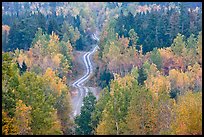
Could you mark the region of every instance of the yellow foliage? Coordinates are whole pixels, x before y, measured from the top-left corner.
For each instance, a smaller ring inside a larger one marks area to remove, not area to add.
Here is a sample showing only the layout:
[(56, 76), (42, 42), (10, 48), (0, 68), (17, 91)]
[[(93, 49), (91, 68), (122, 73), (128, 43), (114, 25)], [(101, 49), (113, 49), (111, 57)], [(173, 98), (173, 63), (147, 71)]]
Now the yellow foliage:
[(111, 90), (110, 91), (110, 95), (113, 96), (115, 91), (116, 93), (118, 89), (114, 86), (118, 85), (116, 86), (118, 87), (126, 89), (132, 87), (133, 81), (135, 81), (134, 77), (130, 75), (126, 75), (125, 77), (121, 77), (117, 74), (114, 74), (114, 79), (116, 80), (112, 81), (112, 82), (110, 86)]
[(53, 59), (52, 59), (54, 63), (57, 67), (59, 67), (61, 60), (62, 54), (57, 54), (55, 55), (54, 55)]
[(31, 124), (31, 112), (30, 112), (32, 108), (29, 105), (28, 107), (21, 101), (23, 100), (20, 100), (16, 103), (17, 107), (16, 105), (15, 118), (16, 122), (15, 124), (17, 128), (17, 134), (21, 135), (32, 134), (31, 131), (30, 122)]
[(164, 58), (168, 59), (174, 56), (174, 55), (170, 47), (166, 48), (159, 48), (158, 50), (162, 58)]
[(51, 68), (47, 68), (46, 72), (45, 72), (44, 76), (50, 78), (54, 77), (55, 73)]
[(106, 109), (102, 112), (103, 117), (101, 122), (99, 122), (99, 124), (96, 129), (96, 131), (95, 129), (97, 135), (115, 135), (116, 133), (114, 127), (115, 129), (115, 124), (113, 120), (114, 118), (113, 119), (112, 115), (110, 115)]
[(73, 49), (71, 45), (70, 41), (68, 41), (67, 44), (68, 51), (71, 52), (73, 51)]
[[(52, 34), (50, 36), (50, 43), (57, 42), (55, 43), (59, 42), (59, 38), (58, 35), (56, 35), (53, 31)], [(49, 45), (52, 46), (52, 45), (53, 44)]]
[(48, 130), (46, 134), (51, 135), (62, 135), (63, 134), (61, 129), (62, 129), (60, 120), (59, 119), (57, 115), (57, 111), (55, 109), (52, 115), (53, 115), (53, 121), (52, 126), (50, 130)]
[(19, 58), (18, 56), (17, 60), (20, 66), (22, 66), (23, 62), (25, 59), (25, 58), (24, 54), (19, 54)]
[(11, 119), (4, 110), (3, 108), (2, 113), (2, 135), (16, 135), (17, 133), (17, 127), (14, 125), (15, 121), (12, 117)]
[(172, 86), (173, 86), (180, 89), (182, 91), (183, 91), (187, 90), (190, 86), (191, 82), (191, 79), (186, 72), (185, 74), (182, 70), (181, 72), (178, 70), (173, 69), (169, 71), (169, 75), (168, 78), (171, 82)]
[(63, 83), (62, 79), (61, 79), (57, 76), (56, 75), (54, 71), (50, 68), (47, 68), (47, 69), (44, 75), (43, 76), (44, 78), (53, 89), (57, 94), (57, 95), (61, 95), (62, 90), (67, 90), (67, 87), (65, 83)]
[(137, 115), (132, 111), (133, 112), (129, 112), (127, 119), (128, 123), (127, 121), (127, 126), (129, 130), (129, 134), (140, 135), (138, 134), (143, 134), (140, 129), (140, 124), (139, 124), (141, 120), (139, 116)]
[(155, 77), (152, 75), (150, 76), (149, 76), (147, 80), (144, 82), (146, 87), (150, 89), (150, 91), (154, 93), (154, 95), (153, 93), (154, 97), (158, 98), (158, 93), (164, 91), (169, 92), (171, 87), (170, 82), (165, 76), (160, 75)]
[(26, 56), (24, 58), (25, 64), (28, 66), (26, 67), (31, 67), (32, 63), (32, 60)]
[(123, 78), (119, 77), (117, 81), (118, 81), (118, 83), (119, 87), (123, 87), (123, 88), (127, 87), (131, 87), (133, 81), (135, 80), (133, 76), (129, 75), (127, 75), (124, 77)]
[(96, 130), (96, 134), (99, 135), (106, 135), (107, 133), (105, 126), (105, 121), (104, 121), (100, 122), (100, 123), (97, 128)]
[(178, 100), (178, 104), (175, 105), (174, 110), (175, 115), (175, 119), (172, 120), (172, 128), (173, 134), (185, 135), (190, 134), (194, 135), (198, 134), (201, 135), (202, 133), (202, 92), (194, 93), (193, 93), (189, 91), (186, 95), (182, 96), (180, 96)]
[(58, 47), (59, 43), (59, 38), (57, 34), (56, 36), (56, 34), (52, 32), (51, 36), (50, 34), (50, 39), (47, 50), (46, 52), (50, 54), (49, 55), (53, 56), (51, 55), (55, 54), (54, 55), (59, 52), (59, 45)]

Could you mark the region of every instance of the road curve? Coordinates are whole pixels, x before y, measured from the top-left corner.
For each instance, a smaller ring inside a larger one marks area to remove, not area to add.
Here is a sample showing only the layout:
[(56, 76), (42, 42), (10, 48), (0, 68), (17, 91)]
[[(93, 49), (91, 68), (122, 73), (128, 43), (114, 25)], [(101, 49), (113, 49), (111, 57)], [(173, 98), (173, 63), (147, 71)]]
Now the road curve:
[[(77, 80), (71, 85), (76, 88), (78, 92), (77, 96), (73, 98), (72, 102), (73, 110), (73, 115), (74, 117), (79, 114), (80, 114), (81, 107), (83, 104), (83, 98), (87, 95), (88, 91), (88, 88), (84, 86), (84, 84), (88, 79), (92, 73), (93, 71), (93, 67), (90, 60), (90, 56), (99, 48), (97, 44), (91, 51), (87, 52), (83, 55), (83, 59), (82, 57), (84, 63), (86, 67), (86, 74)], [(95, 40), (99, 41), (99, 40), (94, 33), (92, 36), (92, 38)]]

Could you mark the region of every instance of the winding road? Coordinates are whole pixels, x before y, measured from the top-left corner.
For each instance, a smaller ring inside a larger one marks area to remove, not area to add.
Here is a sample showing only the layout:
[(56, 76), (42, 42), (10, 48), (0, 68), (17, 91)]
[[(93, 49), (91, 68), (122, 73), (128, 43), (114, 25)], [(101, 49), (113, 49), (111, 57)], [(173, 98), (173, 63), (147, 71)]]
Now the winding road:
[[(93, 67), (90, 60), (90, 56), (99, 48), (97, 44), (92, 50), (84, 54), (83, 58), (82, 58), (84, 63), (86, 67), (86, 74), (79, 79), (75, 81), (72, 85), (74, 87), (78, 90), (78, 92), (77, 96), (73, 98), (72, 102), (73, 112), (74, 117), (79, 114), (80, 114), (81, 107), (83, 104), (83, 98), (87, 95), (88, 91), (89, 91), (87, 87), (84, 86), (84, 84), (88, 79), (92, 73), (93, 71)], [(95, 34), (94, 35), (93, 33), (92, 38), (95, 40), (99, 41), (99, 40)]]

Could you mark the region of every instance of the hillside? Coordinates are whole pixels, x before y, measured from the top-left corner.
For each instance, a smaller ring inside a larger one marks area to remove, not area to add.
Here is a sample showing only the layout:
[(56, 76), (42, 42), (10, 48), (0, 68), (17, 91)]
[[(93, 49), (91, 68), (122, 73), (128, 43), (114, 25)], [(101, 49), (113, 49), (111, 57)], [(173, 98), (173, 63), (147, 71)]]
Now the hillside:
[(202, 2), (197, 2), (2, 2), (2, 135), (202, 135)]

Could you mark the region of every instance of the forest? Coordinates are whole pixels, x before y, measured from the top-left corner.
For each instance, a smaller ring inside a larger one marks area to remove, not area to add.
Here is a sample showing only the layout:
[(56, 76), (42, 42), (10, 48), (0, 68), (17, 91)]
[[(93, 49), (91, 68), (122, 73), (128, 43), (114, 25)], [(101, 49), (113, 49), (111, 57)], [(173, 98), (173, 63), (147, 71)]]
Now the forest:
[[(202, 135), (202, 2), (197, 2), (2, 2), (2, 135)], [(80, 114), (73, 116), (74, 99), (73, 91), (81, 92), (76, 88), (71, 87), (71, 83), (84, 73), (86, 68), (78, 62), (85, 61), (78, 56), (89, 52), (95, 45), (99, 46), (90, 59), (93, 66), (89, 66), (93, 71), (87, 79), (86, 87), (100, 87), (100, 94), (96, 97), (94, 91), (89, 90), (88, 94), (82, 98), (82, 104), (80, 108)], [(97, 34), (99, 41), (93, 38), (93, 34)]]

